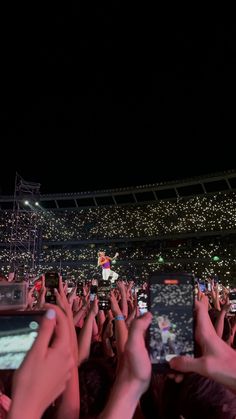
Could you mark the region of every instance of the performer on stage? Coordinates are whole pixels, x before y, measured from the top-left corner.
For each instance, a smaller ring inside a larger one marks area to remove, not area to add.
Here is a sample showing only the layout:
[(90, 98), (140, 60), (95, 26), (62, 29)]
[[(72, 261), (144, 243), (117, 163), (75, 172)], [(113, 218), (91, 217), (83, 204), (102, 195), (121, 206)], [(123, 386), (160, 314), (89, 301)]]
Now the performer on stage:
[(167, 315), (162, 315), (164, 316), (158, 316), (157, 319), (158, 325), (160, 329), (161, 333), (162, 346), (161, 347), (161, 357), (165, 358), (167, 354), (175, 354), (175, 342), (176, 334), (174, 333), (174, 329), (171, 324), (170, 320), (169, 320)]
[(111, 257), (105, 255), (105, 252), (98, 252), (98, 267), (101, 266), (102, 268), (102, 276), (103, 280), (108, 280), (110, 276), (112, 282), (113, 282), (118, 278), (118, 274), (113, 271), (110, 269), (111, 265), (111, 261), (115, 260), (118, 256), (119, 255), (117, 252), (113, 258), (109, 258)]

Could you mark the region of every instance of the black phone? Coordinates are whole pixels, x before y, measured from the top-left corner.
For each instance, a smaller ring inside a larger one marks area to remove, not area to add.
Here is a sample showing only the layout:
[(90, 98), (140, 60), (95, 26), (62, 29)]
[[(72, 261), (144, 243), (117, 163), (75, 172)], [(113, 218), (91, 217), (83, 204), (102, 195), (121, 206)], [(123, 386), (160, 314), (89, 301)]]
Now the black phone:
[(90, 301), (94, 301), (95, 298), (97, 294), (98, 290), (98, 286), (96, 285), (91, 285), (90, 288)]
[(230, 313), (236, 313), (236, 292), (234, 291), (233, 291), (229, 293), (229, 301), (231, 304), (230, 309)]
[(16, 370), (20, 365), (36, 339), (41, 322), (46, 311), (7, 311), (9, 312), (2, 311), (0, 314), (0, 370)]
[(194, 340), (194, 318), (193, 314), (194, 306), (194, 279), (192, 275), (183, 273), (177, 274), (172, 273), (170, 274), (158, 274), (151, 277), (149, 281), (149, 309), (153, 316), (152, 322), (149, 329), (148, 340), (149, 352), (153, 369), (159, 373), (167, 373), (171, 371), (169, 361), (174, 357), (178, 355), (185, 355), (194, 356), (195, 349)]
[(83, 292), (84, 282), (83, 280), (77, 280), (76, 287), (77, 285), (76, 295), (79, 296), (83, 296)]
[(47, 303), (56, 304), (56, 298), (54, 292), (54, 288), (59, 289), (59, 274), (56, 272), (46, 272), (45, 275), (45, 283), (46, 291), (45, 300)]
[(1, 282), (0, 285), (0, 310), (9, 310), (26, 309), (27, 305), (27, 284), (24, 282), (20, 283), (10, 282), (11, 283), (5, 282)]
[(111, 290), (111, 281), (109, 280), (100, 280), (98, 284), (98, 291), (99, 309), (102, 310), (108, 310), (111, 308), (110, 299), (109, 295)]

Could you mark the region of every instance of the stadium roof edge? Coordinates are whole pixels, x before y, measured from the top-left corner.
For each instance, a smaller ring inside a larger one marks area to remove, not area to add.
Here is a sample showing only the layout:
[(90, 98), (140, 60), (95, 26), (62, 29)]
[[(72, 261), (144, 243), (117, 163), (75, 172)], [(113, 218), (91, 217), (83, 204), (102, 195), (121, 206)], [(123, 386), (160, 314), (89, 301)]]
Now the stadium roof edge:
[[(116, 197), (114, 196), (120, 195), (137, 194), (147, 192), (153, 192), (155, 196), (155, 192), (170, 189), (177, 190), (177, 188), (181, 188), (186, 186), (203, 185), (207, 183), (215, 182), (225, 180), (228, 184), (227, 180), (232, 178), (236, 178), (236, 168), (231, 170), (215, 173), (208, 174), (203, 176), (198, 176), (177, 180), (161, 182), (153, 184), (140, 185), (128, 187), (109, 189), (103, 189), (92, 191), (69, 193), (59, 193), (41, 194), (39, 199), (44, 201), (63, 200), (70, 200), (90, 198), (95, 199), (95, 198), (111, 196)], [(12, 202), (14, 198), (13, 195), (0, 195), (0, 202)], [(230, 185), (227, 189), (231, 189)]]

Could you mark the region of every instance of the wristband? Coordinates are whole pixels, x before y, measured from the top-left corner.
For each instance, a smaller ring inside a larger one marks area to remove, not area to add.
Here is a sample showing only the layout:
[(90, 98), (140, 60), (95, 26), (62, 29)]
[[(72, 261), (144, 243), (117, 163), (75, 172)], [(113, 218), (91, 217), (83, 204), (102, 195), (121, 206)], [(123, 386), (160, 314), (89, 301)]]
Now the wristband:
[(122, 315), (117, 315), (116, 317), (115, 315), (115, 320), (125, 320), (125, 317)]

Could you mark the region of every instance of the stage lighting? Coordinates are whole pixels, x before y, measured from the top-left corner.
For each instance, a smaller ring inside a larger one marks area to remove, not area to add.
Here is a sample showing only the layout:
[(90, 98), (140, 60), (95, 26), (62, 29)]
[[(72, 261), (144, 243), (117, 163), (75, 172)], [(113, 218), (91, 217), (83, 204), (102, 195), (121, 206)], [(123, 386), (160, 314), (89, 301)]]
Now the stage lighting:
[(35, 206), (39, 206), (39, 202), (35, 202)]
[(25, 200), (24, 203), (25, 205), (29, 205), (29, 201), (27, 200)]

